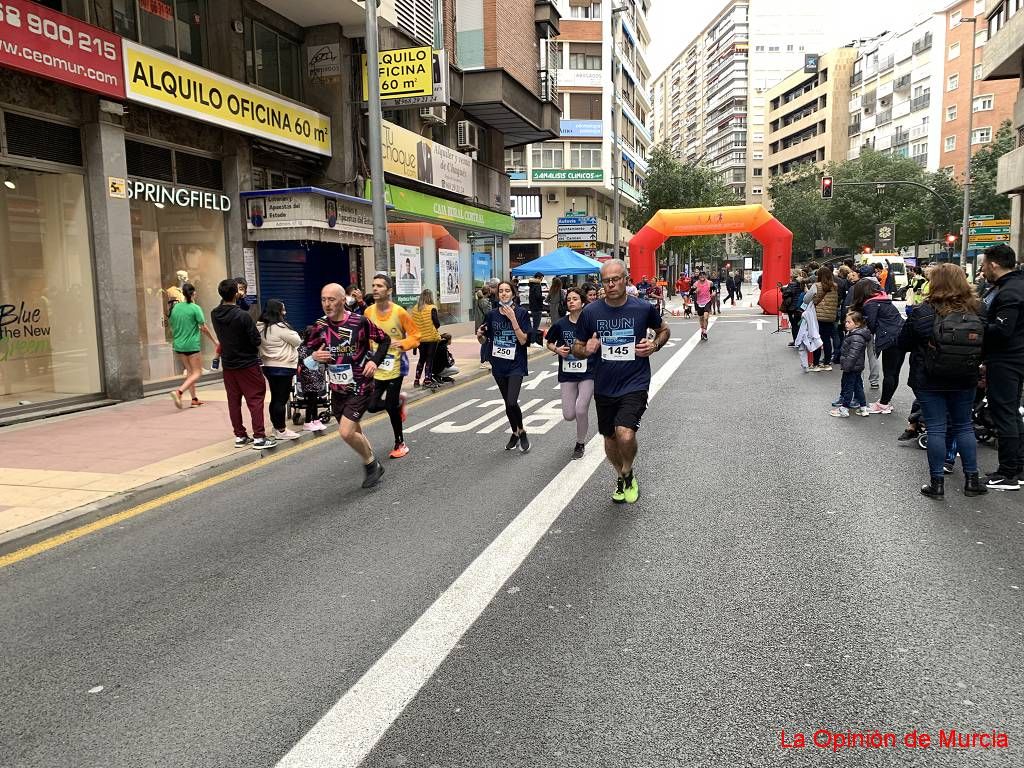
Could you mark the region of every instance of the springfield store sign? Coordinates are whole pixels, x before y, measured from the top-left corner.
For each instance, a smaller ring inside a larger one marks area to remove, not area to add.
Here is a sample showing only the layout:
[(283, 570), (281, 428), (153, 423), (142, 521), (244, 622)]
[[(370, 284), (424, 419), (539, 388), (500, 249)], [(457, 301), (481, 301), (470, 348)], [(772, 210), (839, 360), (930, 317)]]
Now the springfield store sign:
[(172, 186), (139, 180), (129, 179), (127, 183), (127, 193), (129, 199), (149, 202), (162, 205), (173, 205), (190, 208), (201, 208), (209, 210), (226, 212), (231, 210), (231, 198), (222, 194), (191, 188)]

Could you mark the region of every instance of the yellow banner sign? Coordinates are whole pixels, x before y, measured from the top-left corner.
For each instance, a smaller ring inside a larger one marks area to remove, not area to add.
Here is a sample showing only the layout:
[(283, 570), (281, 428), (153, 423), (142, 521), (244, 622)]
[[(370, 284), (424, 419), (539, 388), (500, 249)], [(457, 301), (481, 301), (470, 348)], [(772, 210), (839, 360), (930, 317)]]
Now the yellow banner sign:
[[(433, 92), (433, 50), (431, 46), (379, 51), (380, 98), (384, 100), (418, 96), (431, 96)], [(369, 95), (367, 68), (367, 58), (365, 53), (362, 57), (362, 75), (363, 101), (367, 100)]]
[(331, 129), (330, 118), (304, 106), (250, 87), (241, 83), (125, 40), (124, 45), (125, 77), (128, 99), (213, 124), (326, 156), (331, 156)]

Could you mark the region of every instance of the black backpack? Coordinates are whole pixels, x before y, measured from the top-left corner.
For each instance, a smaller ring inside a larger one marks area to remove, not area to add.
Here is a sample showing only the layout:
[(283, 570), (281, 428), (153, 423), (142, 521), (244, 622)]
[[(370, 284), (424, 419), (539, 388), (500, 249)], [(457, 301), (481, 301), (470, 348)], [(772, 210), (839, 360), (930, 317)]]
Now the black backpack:
[(957, 379), (977, 377), (979, 366), (982, 361), (982, 353), (985, 325), (982, 319), (974, 312), (953, 312), (944, 316), (936, 315), (933, 327), (933, 335), (925, 350), (924, 361), (924, 368), (929, 377), (944, 379)]

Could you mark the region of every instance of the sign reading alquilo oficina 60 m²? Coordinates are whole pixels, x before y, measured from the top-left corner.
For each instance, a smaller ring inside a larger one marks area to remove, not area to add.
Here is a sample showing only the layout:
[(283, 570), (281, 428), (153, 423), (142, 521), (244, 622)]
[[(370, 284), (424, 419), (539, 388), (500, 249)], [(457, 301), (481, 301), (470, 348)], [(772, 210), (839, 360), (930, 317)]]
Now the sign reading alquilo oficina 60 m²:
[(209, 71), (128, 41), (124, 41), (124, 58), (127, 99), (148, 105), (322, 155), (331, 156), (331, 125), (329, 117), (294, 102), (280, 98)]

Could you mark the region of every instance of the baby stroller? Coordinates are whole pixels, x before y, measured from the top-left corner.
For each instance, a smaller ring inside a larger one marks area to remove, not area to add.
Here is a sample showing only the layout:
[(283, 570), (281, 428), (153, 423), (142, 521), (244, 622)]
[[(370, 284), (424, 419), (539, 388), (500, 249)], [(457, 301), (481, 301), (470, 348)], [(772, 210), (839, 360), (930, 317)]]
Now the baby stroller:
[[(972, 407), (972, 423), (977, 441), (983, 444), (989, 444), (994, 442), (997, 435), (985, 393), (985, 383), (983, 377), (976, 390), (974, 403)], [(908, 420), (918, 432), (917, 443), (919, 448), (926, 450), (928, 446), (928, 438), (926, 426), (918, 402), (915, 398)], [(1024, 409), (1020, 410), (1024, 415)]]
[(308, 394), (304, 388), (302, 381), (303, 377), (301, 373), (294, 381), (291, 396), (286, 407), (286, 418), (296, 426), (300, 426), (307, 422), (307, 412), (312, 417), (309, 422), (318, 421), (322, 424), (329, 423), (332, 416), (330, 398), (326, 387), (320, 388), (315, 386)]

